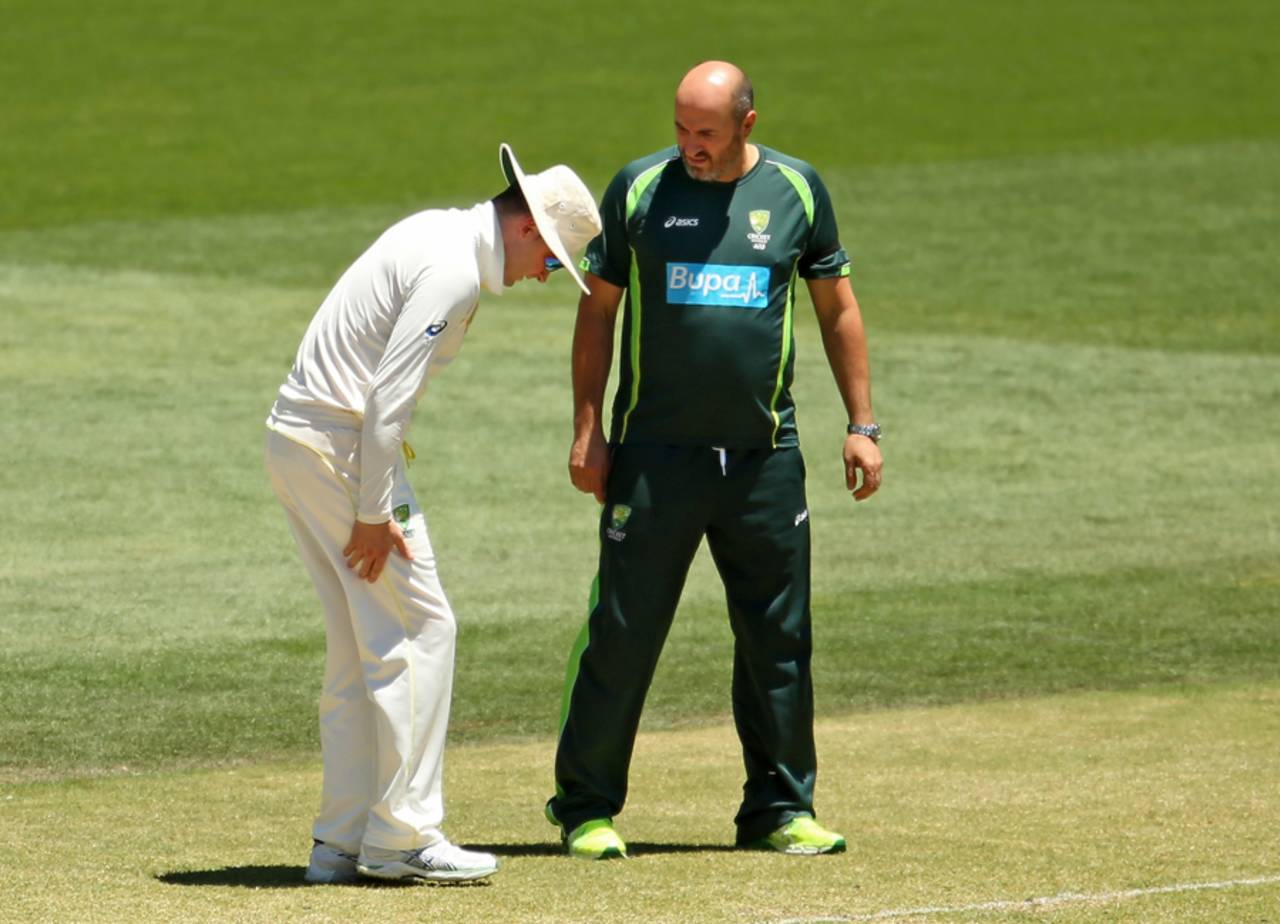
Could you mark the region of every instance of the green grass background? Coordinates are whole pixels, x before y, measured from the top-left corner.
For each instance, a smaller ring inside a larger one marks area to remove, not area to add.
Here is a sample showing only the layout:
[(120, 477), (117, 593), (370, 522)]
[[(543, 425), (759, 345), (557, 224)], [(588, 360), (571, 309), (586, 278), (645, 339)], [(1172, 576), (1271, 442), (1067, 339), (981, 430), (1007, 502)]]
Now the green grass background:
[[(1280, 372), (1280, 61), (1280, 8), (1260, 0), (1039, 4), (996, 0), (736, 5), (731, 15), (698, 15), (678, 5), (324, 3), (12, 2), (0, 37), (0, 508), (0, 788), (20, 798), (90, 776), (198, 772), (217, 766), (313, 760), (323, 638), (316, 604), (261, 469), (262, 420), (309, 318), (332, 280), (392, 220), (424, 205), (469, 204), (497, 191), (496, 143), (510, 140), (528, 168), (568, 161), (599, 191), (622, 162), (670, 143), (670, 94), (682, 71), (702, 57), (727, 56), (756, 79), (759, 140), (813, 162), (831, 187), (871, 340), (876, 410), (886, 429), (886, 487), (856, 507), (842, 491), (838, 455), (844, 419), (808, 312), (798, 324), (798, 397), (813, 520), (817, 698), (822, 717), (1092, 691), (1273, 689), (1280, 677)], [(573, 287), (559, 279), (484, 301), (460, 361), (434, 383), (414, 419), (415, 481), (461, 627), (452, 739), (457, 744), (552, 741), (564, 658), (580, 625), (594, 565), (595, 506), (566, 480)], [(699, 557), (649, 700), (645, 729), (721, 725), (728, 712), (729, 637), (714, 569)], [(1258, 785), (1280, 786), (1272, 764)]]
[[(1101, 693), (819, 718), (824, 819), (856, 835), (857, 847), (844, 855), (806, 859), (731, 850), (731, 809), (740, 794), (733, 730), (725, 725), (647, 733), (637, 742), (633, 811), (626, 814), (632, 857), (624, 863), (585, 864), (563, 857), (537, 811), (546, 783), (539, 774), (512, 770), (546, 763), (551, 743), (534, 739), (457, 747), (445, 762), (452, 824), (479, 845), (500, 851), (503, 867), (488, 885), (471, 888), (302, 887), (302, 850), (320, 776), (315, 761), (292, 761), (24, 786), (20, 799), (0, 802), (8, 842), (0, 844), (0, 861), (7, 861), (0, 919), (120, 922), (436, 921), (463, 924), (562, 924), (567, 921), (636, 921), (678, 924), (842, 924), (862, 920), (1091, 924), (1174, 922), (1265, 922), (1274, 916), (1276, 880), (1262, 883), (1106, 900), (1066, 900), (1045, 908), (1018, 904), (1034, 897), (1260, 879), (1260, 864), (1274, 838), (1274, 803), (1258, 779), (1276, 777), (1280, 692), (1219, 687), (1197, 692)], [(920, 916), (885, 912), (978, 905), (991, 901), (1011, 902), (1001, 909)], [(92, 862), (68, 864), (63, 846), (70, 841), (91, 855)], [(43, 836), (57, 824), (59, 840)]]

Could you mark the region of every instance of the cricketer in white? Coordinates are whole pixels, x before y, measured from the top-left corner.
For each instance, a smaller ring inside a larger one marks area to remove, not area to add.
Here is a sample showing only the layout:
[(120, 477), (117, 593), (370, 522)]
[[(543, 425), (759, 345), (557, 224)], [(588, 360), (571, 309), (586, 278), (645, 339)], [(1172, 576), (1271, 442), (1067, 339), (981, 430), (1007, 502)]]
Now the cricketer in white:
[(438, 576), (422, 510), (407, 479), (402, 450), (411, 415), (429, 380), (456, 356), (477, 309), (481, 289), (494, 294), (522, 279), (544, 280), (562, 264), (586, 292), (570, 256), (600, 232), (599, 215), (589, 190), (569, 167), (557, 166), (538, 174), (524, 175), (508, 146), (500, 146), (500, 161), (510, 187), (503, 194), (467, 210), (425, 210), (392, 226), (342, 275), (313, 318), (267, 419), (266, 468), (324, 608), (327, 650), (320, 710), (323, 787), (307, 881), (352, 882), (358, 873), (381, 879), (479, 879), (497, 870), (496, 857), (453, 847), (441, 832), (443, 756), (452, 685), (456, 622)]

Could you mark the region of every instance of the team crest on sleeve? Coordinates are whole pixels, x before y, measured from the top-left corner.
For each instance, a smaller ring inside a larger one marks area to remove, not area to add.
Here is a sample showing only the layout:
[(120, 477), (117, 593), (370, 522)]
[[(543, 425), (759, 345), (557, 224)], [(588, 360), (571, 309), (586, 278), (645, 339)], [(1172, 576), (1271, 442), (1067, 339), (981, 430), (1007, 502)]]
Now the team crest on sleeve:
[(749, 211), (748, 220), (752, 231), (746, 235), (756, 250), (764, 250), (772, 236), (764, 233), (770, 221), (770, 211), (763, 209)]

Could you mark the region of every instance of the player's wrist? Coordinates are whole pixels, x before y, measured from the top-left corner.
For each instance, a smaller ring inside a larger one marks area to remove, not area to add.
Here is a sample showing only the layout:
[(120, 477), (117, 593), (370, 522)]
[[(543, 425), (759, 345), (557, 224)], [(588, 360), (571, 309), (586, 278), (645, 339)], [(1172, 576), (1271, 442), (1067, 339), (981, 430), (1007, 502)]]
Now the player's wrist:
[(879, 424), (873, 422), (866, 424), (849, 423), (847, 427), (847, 434), (867, 437), (877, 444), (882, 436), (882, 430)]
[(603, 428), (599, 417), (594, 415), (577, 417), (574, 424), (574, 442), (585, 443), (597, 438), (603, 438)]

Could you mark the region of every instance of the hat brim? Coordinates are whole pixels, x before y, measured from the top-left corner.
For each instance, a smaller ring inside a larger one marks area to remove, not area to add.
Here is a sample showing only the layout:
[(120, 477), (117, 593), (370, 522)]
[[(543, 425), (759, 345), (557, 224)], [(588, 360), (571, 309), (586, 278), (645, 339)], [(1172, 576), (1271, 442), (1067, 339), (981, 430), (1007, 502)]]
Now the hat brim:
[(536, 182), (523, 172), (509, 144), (500, 143), (500, 163), (503, 174), (509, 184), (518, 185), (530, 207), (530, 213), (544, 241), (584, 293), (590, 295), (590, 290), (575, 266), (572, 258), (556, 230), (533, 204), (538, 200)]

